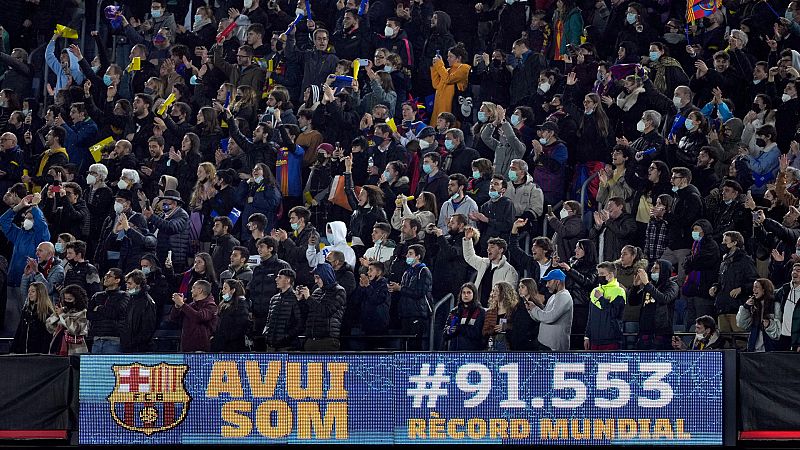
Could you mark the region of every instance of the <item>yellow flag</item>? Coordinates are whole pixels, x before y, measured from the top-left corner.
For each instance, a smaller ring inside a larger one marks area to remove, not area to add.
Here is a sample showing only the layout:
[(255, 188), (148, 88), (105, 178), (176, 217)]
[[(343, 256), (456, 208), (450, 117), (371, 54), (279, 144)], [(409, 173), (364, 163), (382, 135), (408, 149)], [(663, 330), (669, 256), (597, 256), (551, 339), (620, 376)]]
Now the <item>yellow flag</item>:
[(95, 162), (99, 162), (102, 158), (101, 152), (104, 147), (114, 141), (113, 137), (107, 137), (107, 138), (90, 147), (89, 150)]
[(126, 71), (128, 72), (137, 71), (141, 70), (141, 58), (139, 57), (134, 57), (130, 64), (127, 66)]
[(56, 27), (56, 33), (60, 34), (62, 38), (63, 37), (69, 39), (79, 39), (77, 31), (71, 28), (67, 27), (63, 25), (57, 24)]
[(174, 93), (171, 93), (165, 100), (157, 112), (157, 115), (161, 116), (165, 113), (167, 109), (175, 100), (176, 99)]
[(388, 125), (394, 134), (395, 133), (397, 132), (397, 126), (396, 126), (394, 118), (390, 118), (385, 121), (386, 125)]
[(354, 72), (353, 78), (356, 79), (358, 78), (358, 74), (360, 67), (360, 61), (357, 59), (356, 58), (353, 62), (353, 68)]

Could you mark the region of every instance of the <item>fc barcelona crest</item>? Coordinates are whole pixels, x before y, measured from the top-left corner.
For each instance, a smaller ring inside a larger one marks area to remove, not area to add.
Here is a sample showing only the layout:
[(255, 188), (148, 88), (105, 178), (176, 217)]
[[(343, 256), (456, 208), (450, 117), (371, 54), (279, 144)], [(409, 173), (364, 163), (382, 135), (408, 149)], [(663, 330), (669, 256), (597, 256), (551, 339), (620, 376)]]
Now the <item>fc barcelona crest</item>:
[(115, 376), (115, 386), (108, 398), (112, 416), (116, 423), (125, 429), (143, 433), (149, 436), (154, 433), (168, 430), (177, 426), (185, 419), (191, 399), (184, 385), (184, 379), (188, 366), (163, 363), (153, 366), (147, 366), (136, 363), (130, 365), (118, 365), (112, 366)]

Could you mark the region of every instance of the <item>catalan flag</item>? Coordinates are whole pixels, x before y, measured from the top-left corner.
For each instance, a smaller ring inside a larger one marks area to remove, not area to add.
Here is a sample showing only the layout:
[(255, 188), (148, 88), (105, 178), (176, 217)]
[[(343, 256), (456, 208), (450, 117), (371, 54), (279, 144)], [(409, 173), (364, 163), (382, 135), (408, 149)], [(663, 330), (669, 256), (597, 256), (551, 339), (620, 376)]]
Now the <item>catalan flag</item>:
[(702, 18), (709, 16), (717, 11), (722, 5), (722, 0), (687, 0), (687, 23), (693, 22)]

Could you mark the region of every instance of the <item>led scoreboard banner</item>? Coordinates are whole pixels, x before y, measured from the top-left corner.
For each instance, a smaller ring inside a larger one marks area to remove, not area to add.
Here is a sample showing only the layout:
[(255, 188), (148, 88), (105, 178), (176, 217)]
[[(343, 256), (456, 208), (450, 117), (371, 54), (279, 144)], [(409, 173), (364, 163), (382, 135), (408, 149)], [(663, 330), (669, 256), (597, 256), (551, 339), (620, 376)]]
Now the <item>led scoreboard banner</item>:
[(235, 354), (93, 355), (81, 357), (79, 437), (81, 444), (243, 444), (316, 443), (389, 444), (476, 443), (583, 445), (621, 444), (634, 445), (723, 445), (723, 352), (586, 352), (576, 353)]

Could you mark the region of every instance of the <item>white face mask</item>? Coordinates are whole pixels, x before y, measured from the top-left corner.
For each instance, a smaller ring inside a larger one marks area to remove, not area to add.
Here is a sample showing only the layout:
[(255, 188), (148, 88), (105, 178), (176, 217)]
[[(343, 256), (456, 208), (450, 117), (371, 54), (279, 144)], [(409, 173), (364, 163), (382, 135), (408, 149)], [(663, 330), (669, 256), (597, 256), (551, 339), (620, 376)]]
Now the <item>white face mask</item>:
[(561, 219), (567, 218), (568, 216), (569, 215), (567, 210), (562, 208), (559, 214)]
[(243, 4), (245, 9), (249, 9), (251, 6), (252, 8), (253, 0), (244, 0)]
[(301, 8), (297, 8), (295, 14), (296, 16), (300, 15), (301, 16), (305, 16), (305, 10)]
[(423, 140), (419, 140), (419, 144), (421, 149), (424, 150), (430, 147), (431, 144), (427, 141)]
[(119, 182), (117, 184), (118, 188), (121, 189), (127, 189), (128, 185), (126, 181), (124, 180), (119, 180)]
[(641, 133), (642, 131), (643, 133), (645, 129), (645, 125), (644, 121), (640, 120), (637, 124), (637, 131)]
[(391, 27), (387, 25), (384, 30), (384, 33), (386, 37), (392, 37), (394, 34), (394, 29)]
[(538, 87), (541, 91), (545, 93), (549, 91), (551, 87), (551, 85), (549, 82), (539, 83)]
[(121, 203), (117, 202), (115, 202), (113, 207), (116, 213), (119, 214), (123, 212), (124, 208), (124, 207)]
[(784, 93), (781, 98), (783, 102), (787, 102), (791, 100), (792, 99), (790, 95), (785, 93)]
[(26, 230), (31, 230), (33, 227), (34, 223), (32, 219), (25, 219), (23, 223), (23, 228)]
[(681, 108), (682, 100), (680, 97), (676, 96), (674, 97), (673, 98), (673, 104), (674, 104), (676, 108), (680, 109)]
[(90, 174), (86, 177), (87, 186), (88, 185), (92, 185), (97, 181), (95, 176)]

